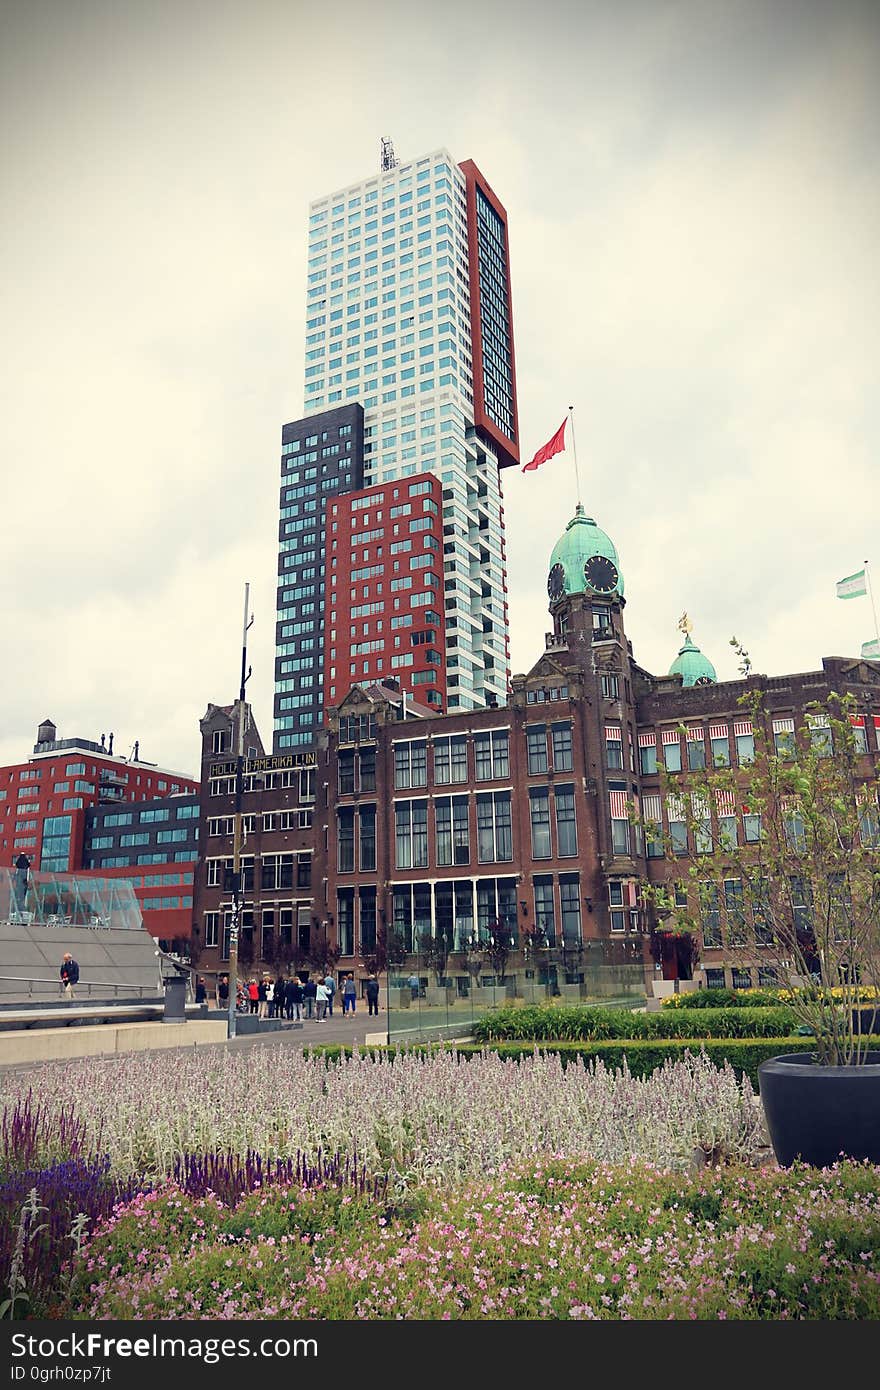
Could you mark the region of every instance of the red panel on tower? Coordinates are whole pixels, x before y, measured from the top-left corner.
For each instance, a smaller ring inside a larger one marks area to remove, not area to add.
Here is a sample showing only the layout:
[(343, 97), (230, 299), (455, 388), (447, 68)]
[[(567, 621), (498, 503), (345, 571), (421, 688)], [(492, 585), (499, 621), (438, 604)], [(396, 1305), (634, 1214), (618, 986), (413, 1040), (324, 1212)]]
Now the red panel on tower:
[(467, 160), (459, 166), (466, 179), (466, 193), (474, 406), (475, 427), (497, 451), (500, 467), (516, 466), (520, 463), (507, 213), (473, 161)]

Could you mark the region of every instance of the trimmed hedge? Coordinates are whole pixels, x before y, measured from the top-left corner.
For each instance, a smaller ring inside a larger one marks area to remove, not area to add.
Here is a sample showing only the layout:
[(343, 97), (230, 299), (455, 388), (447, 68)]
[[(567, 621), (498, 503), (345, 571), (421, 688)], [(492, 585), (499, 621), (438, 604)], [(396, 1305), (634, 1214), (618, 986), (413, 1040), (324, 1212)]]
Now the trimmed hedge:
[(650, 1013), (633, 1013), (626, 1010), (576, 1006), (503, 1007), (481, 1018), (473, 1027), (473, 1038), (479, 1042), (515, 1040), (534, 1041), (591, 1041), (623, 1039), (682, 1038), (758, 1038), (791, 1036), (797, 1026), (797, 1018), (787, 1006), (747, 1008), (685, 1010)]
[(662, 999), (662, 1007), (676, 1010), (680, 1009), (735, 1008), (777, 1008), (782, 1002), (779, 992), (752, 990), (747, 991), (724, 988), (705, 988), (681, 994), (675, 994)]

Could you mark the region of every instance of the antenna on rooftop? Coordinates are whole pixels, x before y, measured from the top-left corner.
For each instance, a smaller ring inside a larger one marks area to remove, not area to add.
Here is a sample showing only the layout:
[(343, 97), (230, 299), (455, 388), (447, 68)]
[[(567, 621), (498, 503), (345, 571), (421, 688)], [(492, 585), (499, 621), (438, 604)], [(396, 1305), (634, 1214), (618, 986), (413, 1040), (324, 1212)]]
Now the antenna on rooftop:
[(391, 138), (381, 137), (380, 168), (381, 172), (387, 172), (397, 167), (399, 162), (394, 153), (393, 143)]

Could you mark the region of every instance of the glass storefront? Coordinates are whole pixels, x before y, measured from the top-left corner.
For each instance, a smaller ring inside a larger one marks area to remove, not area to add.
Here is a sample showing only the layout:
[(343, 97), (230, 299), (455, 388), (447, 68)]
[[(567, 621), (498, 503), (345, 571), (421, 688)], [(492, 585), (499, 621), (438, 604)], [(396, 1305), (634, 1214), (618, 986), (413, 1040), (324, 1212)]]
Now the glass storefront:
[(463, 937), (471, 923), (453, 916), (454, 908), (451, 902), (443, 915), (455, 923), (446, 940), (457, 947), (444, 958), (444, 949), (423, 939), (423, 949), (409, 953), (401, 964), (391, 966), (382, 982), (389, 1044), (468, 1036), (478, 1018), (507, 1004), (571, 1003), (633, 1009), (644, 1006), (646, 990), (644, 965), (637, 959), (625, 959), (624, 943), (591, 941), (583, 944), (573, 937), (554, 945), (534, 946), (517, 939), (515, 932), (499, 931), (495, 925), (479, 936)]

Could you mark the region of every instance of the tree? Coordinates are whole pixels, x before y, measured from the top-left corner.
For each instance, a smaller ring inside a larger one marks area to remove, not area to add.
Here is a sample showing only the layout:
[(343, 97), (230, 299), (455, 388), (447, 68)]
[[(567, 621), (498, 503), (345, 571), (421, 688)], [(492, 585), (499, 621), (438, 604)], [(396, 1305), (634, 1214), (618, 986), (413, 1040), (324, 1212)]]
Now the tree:
[(390, 968), (403, 966), (408, 954), (403, 936), (393, 929), (389, 932), (386, 924), (382, 922), (377, 932), (375, 953), (365, 963), (368, 971), (377, 975)]
[(250, 967), (253, 963), (255, 954), (253, 936), (253, 930), (245, 928), (241, 930), (239, 934), (238, 951), (238, 960), (240, 965), (246, 969)]
[(500, 983), (504, 983), (506, 965), (512, 948), (511, 932), (510, 928), (505, 926), (499, 919), (495, 919), (488, 927), (488, 938), (484, 948), (485, 959), (492, 966), (492, 971)]
[(305, 968), (309, 961), (309, 955), (297, 941), (290, 944), (284, 953), (287, 957), (288, 969), (296, 975)]
[(432, 970), (439, 982), (445, 975), (450, 951), (450, 944), (448, 936), (444, 928), (439, 928), (435, 936), (430, 930), (426, 930), (421, 933), (419, 940), (420, 951), (426, 967)]
[(667, 804), (687, 830), (687, 854), (667, 837), (663, 842), (677, 878), (686, 880), (687, 892), (670, 897), (667, 885), (647, 885), (647, 894), (657, 907), (670, 910), (675, 929), (702, 936), (703, 947), (724, 946), (726, 959), (774, 974), (781, 984), (792, 986), (791, 1006), (799, 1020), (813, 1031), (816, 1060), (825, 1066), (865, 1061), (871, 1036), (861, 1031), (860, 1003), (880, 987), (880, 825), (876, 790), (867, 783), (853, 724), (858, 715), (854, 697), (832, 695), (808, 708), (805, 728), (797, 732), (774, 728), (762, 691), (752, 691), (741, 700), (751, 718), (755, 749), (753, 763), (739, 768), (720, 767), (693, 773), (685, 784), (662, 775)]
[(471, 988), (475, 989), (478, 985), (480, 975), (484, 969), (484, 945), (477, 940), (471, 940), (464, 949), (463, 956), (465, 968), (471, 979)]
[(331, 973), (335, 968), (342, 953), (340, 947), (329, 942), (326, 923), (313, 928), (310, 939), (310, 944), (307, 959), (312, 968), (321, 976)]
[(550, 948), (546, 930), (536, 923), (522, 925), (521, 931), (521, 949), (524, 962), (530, 964), (536, 960), (542, 952), (546, 955)]

